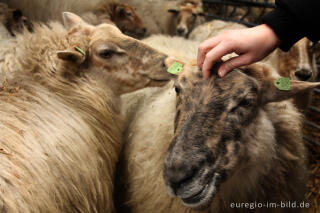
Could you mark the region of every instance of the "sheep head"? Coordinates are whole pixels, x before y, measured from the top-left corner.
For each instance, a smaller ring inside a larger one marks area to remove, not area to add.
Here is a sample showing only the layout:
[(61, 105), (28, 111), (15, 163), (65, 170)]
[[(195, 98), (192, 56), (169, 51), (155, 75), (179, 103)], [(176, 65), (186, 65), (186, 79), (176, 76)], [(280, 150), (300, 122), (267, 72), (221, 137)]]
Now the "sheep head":
[(314, 54), (314, 50), (312, 42), (307, 39), (308, 38), (303, 38), (294, 45), (288, 52), (284, 52), (280, 51), (279, 54), (279, 71), (280, 75), (296, 80), (309, 81), (315, 81), (317, 78), (317, 73), (316, 62)]
[(176, 25), (176, 34), (180, 36), (185, 37), (187, 38), (190, 32), (196, 27), (197, 23), (197, 19), (201, 19), (201, 23), (202, 21), (203, 23), (205, 14), (204, 14), (202, 6), (197, 2), (188, 0), (190, 1), (181, 2), (178, 6), (177, 8), (173, 8), (168, 10), (168, 12), (173, 13), (175, 17)]
[(146, 31), (146, 29), (143, 24), (139, 16), (133, 7), (125, 3), (116, 3), (115, 8), (115, 12), (113, 15), (112, 20), (121, 31), (125, 34), (130, 36), (139, 38), (143, 37)]
[(260, 134), (267, 140), (273, 140), (274, 130), (270, 121), (261, 120), (265, 114), (258, 109), (271, 102), (281, 101), (287, 99), (300, 92), (320, 85), (320, 83), (315, 83), (291, 80), (291, 91), (280, 91), (275, 85), (275, 81), (279, 76), (268, 68), (260, 64), (256, 64), (239, 69), (233, 71), (223, 78), (219, 78), (215, 73), (209, 80), (204, 80), (201, 73), (196, 65), (192, 66), (185, 65), (183, 70), (175, 82), (175, 89), (177, 94), (176, 117), (174, 123), (174, 134), (165, 159), (163, 172), (165, 183), (171, 196), (181, 198), (185, 205), (194, 208), (208, 208), (213, 201), (217, 192), (225, 188), (228, 180), (244, 168), (249, 159), (254, 159), (264, 156), (266, 151), (272, 156), (268, 151), (272, 152), (273, 148), (271, 141), (267, 145), (260, 149), (261, 144), (251, 142), (253, 137), (260, 138)]
[(171, 76), (166, 70), (164, 62), (167, 56), (158, 52), (139, 41), (125, 35), (115, 26), (108, 24), (102, 24), (97, 26), (93, 26), (86, 23), (78, 16), (72, 13), (64, 12), (63, 17), (65, 26), (70, 29), (67, 35), (67, 46), (65, 50), (58, 51), (57, 55), (67, 69), (64, 70), (66, 76), (75, 76), (80, 74), (84, 74), (89, 76), (93, 76), (98, 79), (104, 79), (110, 87), (114, 89), (118, 94), (129, 92), (148, 86), (158, 86), (163, 85), (168, 81)]

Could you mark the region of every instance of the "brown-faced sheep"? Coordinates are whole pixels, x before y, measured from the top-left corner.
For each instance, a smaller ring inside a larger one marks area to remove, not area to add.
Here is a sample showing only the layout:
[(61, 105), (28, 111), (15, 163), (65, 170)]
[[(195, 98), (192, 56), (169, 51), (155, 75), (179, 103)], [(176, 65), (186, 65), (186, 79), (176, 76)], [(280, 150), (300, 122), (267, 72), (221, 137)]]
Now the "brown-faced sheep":
[[(281, 76), (288, 77), (295, 80), (308, 81), (312, 82), (317, 81), (318, 75), (318, 70), (316, 64), (315, 54), (312, 46), (312, 42), (306, 38), (303, 38), (294, 45), (288, 52), (284, 52), (279, 49), (277, 49), (267, 58), (264, 61), (275, 67)], [(312, 98), (312, 90), (308, 90), (304, 92), (299, 94), (295, 98), (295, 103), (300, 110), (305, 110), (309, 105)]]
[(143, 24), (140, 18), (133, 7), (128, 4), (124, 3), (116, 2), (105, 2), (107, 3), (102, 3), (95, 7), (92, 11), (81, 14), (81, 17), (87, 22), (91, 24), (95, 25), (103, 23), (109, 23), (114, 24), (125, 34), (130, 36), (139, 38), (144, 36), (146, 29)]
[(18, 8), (23, 8), (26, 13), (27, 17), (34, 21), (40, 21), (45, 22), (53, 20), (60, 19), (60, 15), (62, 11), (69, 11), (74, 12), (78, 14), (88, 23), (93, 25), (97, 25), (103, 23), (109, 23), (114, 24), (124, 33), (130, 36), (137, 37), (142, 37), (146, 30), (140, 18), (135, 11), (133, 7), (128, 4), (122, 3), (112, 0), (105, 0), (83, 1), (76, 0), (56, 1), (43, 1), (35, 0), (29, 1), (21, 0), (17, 1), (13, 0), (9, 3)]
[(175, 32), (174, 34), (187, 38), (188, 37), (190, 32), (197, 26), (205, 22), (205, 14), (203, 11), (202, 1), (196, 0), (183, 0), (178, 2), (176, 8), (172, 8), (167, 11), (170, 12), (174, 14), (173, 23), (175, 27)]
[[(203, 79), (201, 73), (196, 66), (185, 66), (183, 71), (175, 82), (175, 89), (170, 85), (160, 90), (144, 89), (121, 97), (125, 107), (123, 110), (129, 121), (125, 137), (125, 143), (119, 167), (119, 174), (117, 178), (121, 183), (118, 197), (123, 198), (119, 202), (129, 208), (122, 211), (143, 212), (249, 212), (248, 207), (240, 208), (234, 208), (240, 203), (250, 203), (250, 208), (254, 202), (265, 204), (269, 202), (276, 203), (294, 201), (298, 203), (304, 200), (304, 196), (306, 180), (305, 149), (301, 138), (301, 116), (289, 101), (282, 101), (303, 90), (320, 84), (316, 83), (291, 81), (291, 91), (281, 91), (276, 89), (273, 81), (280, 76), (265, 65), (258, 64), (234, 71), (223, 78), (219, 78), (215, 75), (208, 80)], [(288, 209), (260, 207), (250, 211), (259, 212), (300, 212), (302, 209)], [(202, 210), (194, 209), (202, 206)]]
[(165, 71), (164, 60), (166, 56), (138, 41), (122, 34), (119, 29), (112, 25), (106, 24), (95, 26), (88, 25), (77, 16), (71, 13), (64, 13), (64, 19), (65, 27), (58, 23), (52, 23), (48, 26), (35, 25), (33, 33), (25, 32), (23, 36), (17, 36), (17, 44), (18, 48), (15, 61), (18, 65), (12, 74), (13, 78), (6, 81), (0, 90), (0, 211), (9, 213), (48, 212), (113, 212), (113, 181), (115, 167), (122, 144), (121, 136), (122, 130), (122, 120), (120, 114), (120, 104), (119, 95), (125, 92), (129, 92), (143, 87), (161, 85), (168, 81), (170, 75)]
[(180, 34), (184, 36), (188, 34), (193, 28), (204, 21), (204, 14), (202, 8), (202, 4), (200, 0), (184, 0), (180, 1), (172, 0), (149, 0), (147, 1), (143, 0), (120, 0), (121, 2), (125, 2), (130, 4), (137, 8), (137, 13), (142, 17), (149, 17), (143, 19), (143, 21), (147, 30), (146, 35), (157, 34), (162, 34), (177, 35), (177, 27), (180, 26), (179, 29)]
[(169, 0), (119, 0), (122, 2), (127, 3), (133, 6), (136, 10), (139, 16), (142, 17), (142, 20), (146, 28), (146, 36), (153, 34), (170, 34), (172, 35), (176, 33), (174, 28), (173, 21), (174, 15), (168, 12), (168, 10), (176, 6), (177, 1)]

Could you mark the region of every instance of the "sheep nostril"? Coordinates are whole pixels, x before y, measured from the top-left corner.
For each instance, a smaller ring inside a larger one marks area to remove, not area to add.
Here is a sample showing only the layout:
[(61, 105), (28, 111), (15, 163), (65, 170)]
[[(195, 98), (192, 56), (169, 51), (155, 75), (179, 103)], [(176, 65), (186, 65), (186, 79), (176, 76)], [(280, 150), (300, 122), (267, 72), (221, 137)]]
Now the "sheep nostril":
[(177, 31), (178, 36), (179, 35), (183, 35), (183, 34), (185, 30), (182, 28), (178, 28)]
[(301, 69), (297, 71), (296, 70), (295, 75), (299, 80), (306, 81), (310, 79), (312, 75), (312, 72), (310, 70), (306, 69)]

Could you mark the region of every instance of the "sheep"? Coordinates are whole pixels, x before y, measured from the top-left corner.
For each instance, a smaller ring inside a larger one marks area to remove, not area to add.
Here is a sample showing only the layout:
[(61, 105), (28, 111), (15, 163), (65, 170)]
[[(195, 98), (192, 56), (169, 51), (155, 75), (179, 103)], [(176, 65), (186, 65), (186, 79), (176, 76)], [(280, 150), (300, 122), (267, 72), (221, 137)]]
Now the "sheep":
[(153, 35), (149, 37), (142, 40), (141, 41), (146, 44), (150, 46), (151, 46), (159, 51), (175, 58), (181, 61), (186, 62), (192, 60), (196, 57), (197, 53), (197, 49), (199, 44), (199, 42), (186, 39), (182, 37), (165, 35), (160, 34), (158, 35)]
[[(56, 1), (50, 1), (48, 2), (35, 0), (29, 1), (20, 1), (16, 2), (13, 0), (12, 5), (23, 8), (27, 11), (32, 9), (29, 7), (34, 7), (42, 13), (34, 13), (33, 9), (31, 13), (27, 13), (28, 17), (29, 17), (34, 21), (41, 21), (46, 22), (49, 20), (54, 20), (58, 18), (57, 14), (59, 14), (63, 11), (67, 10), (69, 11), (76, 12), (88, 23), (93, 25), (97, 25), (103, 23), (112, 23), (116, 25), (121, 31), (127, 35), (139, 38), (143, 36), (146, 30), (140, 18), (135, 11), (133, 7), (128, 4), (117, 2), (119, 1), (110, 0), (78, 1), (70, 0), (58, 2)], [(25, 4), (28, 4), (27, 8)]]
[[(291, 81), (291, 91), (281, 91), (276, 89), (274, 82), (279, 76), (269, 65), (260, 63), (235, 70), (222, 79), (213, 74), (210, 80), (204, 80), (201, 73), (195, 65), (185, 65), (177, 80), (160, 89), (144, 89), (122, 96), (123, 106), (122, 110), (126, 121), (125, 142), (116, 178), (119, 182), (116, 188), (119, 206), (117, 212), (248, 212), (248, 209), (230, 208), (231, 203), (280, 202), (296, 201), (298, 203), (304, 199), (306, 177), (305, 148), (301, 138), (301, 116), (290, 101), (285, 100), (300, 91), (320, 85), (319, 83)], [(300, 212), (301, 209), (257, 208), (253, 212)]]
[(182, 36), (187, 37), (188, 33), (196, 26), (204, 22), (205, 20), (205, 15), (202, 8), (202, 4), (200, 0), (183, 0), (179, 1), (165, 0), (161, 0), (157, 1), (151, 0), (146, 1), (142, 0), (121, 0), (119, 1), (129, 3), (137, 8), (137, 13), (142, 17), (148, 17), (143, 20), (147, 29), (146, 35), (157, 34), (161, 34), (178, 35)]
[(119, 0), (122, 2), (127, 3), (133, 6), (136, 10), (139, 16), (142, 17), (142, 20), (146, 28), (146, 32), (145, 37), (153, 34), (165, 34), (174, 35), (175, 31), (173, 23), (174, 15), (168, 12), (168, 10), (175, 7), (177, 1), (169, 0)]
[(21, 10), (9, 8), (7, 4), (3, 3), (0, 2), (0, 40), (10, 38), (16, 34), (17, 33), (21, 33), (25, 27), (27, 29), (32, 32), (32, 25), (30, 21), (24, 16), (23, 15)]
[(175, 15), (173, 21), (173, 22), (175, 26), (175, 34), (183, 37), (188, 38), (190, 32), (197, 26), (205, 22), (205, 14), (203, 11), (202, 1), (196, 0), (183, 0), (178, 3), (178, 4), (176, 8), (172, 8), (167, 11), (170, 12), (174, 14)]
[(140, 38), (144, 36), (146, 29), (143, 24), (140, 18), (135, 11), (135, 9), (131, 6), (129, 4), (117, 2), (105, 2), (107, 3), (102, 3), (97, 6), (91, 11), (81, 14), (81, 17), (87, 22), (94, 25), (100, 24), (104, 22), (107, 23), (113, 23), (125, 34), (134, 37)]
[(26, 32), (22, 35), (17, 35), (17, 52), (15, 61), (18, 65), (12, 74), (13, 78), (6, 81), (0, 89), (0, 203), (0, 211), (9, 213), (48, 212), (114, 212), (113, 203), (113, 182), (115, 167), (122, 144), (122, 119), (120, 115), (120, 95), (141, 88), (149, 86), (160, 86), (168, 82), (171, 75), (165, 71), (164, 61), (167, 56), (134, 39), (124, 35), (115, 26), (108, 24), (93, 26), (87, 24), (77, 15), (70, 13), (63, 13), (64, 26), (57, 22), (44, 25), (35, 24), (33, 33)]
[[(303, 38), (294, 45), (288, 52), (284, 52), (279, 49), (277, 49), (271, 53), (269, 57), (264, 60), (265, 61), (276, 68), (278, 72), (281, 76), (288, 77), (295, 80), (315, 82), (318, 77), (318, 68), (317, 70), (315, 55), (312, 46), (312, 42), (306, 38)], [(294, 98), (295, 105), (302, 111), (306, 111), (305, 110), (310, 104), (312, 97), (312, 90), (308, 90), (298, 95)]]
[(217, 35), (225, 31), (230, 30), (243, 29), (248, 28), (244, 25), (232, 22), (228, 22), (219, 20), (213, 20), (209, 22), (207, 22), (198, 26), (190, 32), (189, 39), (201, 42), (207, 39)]

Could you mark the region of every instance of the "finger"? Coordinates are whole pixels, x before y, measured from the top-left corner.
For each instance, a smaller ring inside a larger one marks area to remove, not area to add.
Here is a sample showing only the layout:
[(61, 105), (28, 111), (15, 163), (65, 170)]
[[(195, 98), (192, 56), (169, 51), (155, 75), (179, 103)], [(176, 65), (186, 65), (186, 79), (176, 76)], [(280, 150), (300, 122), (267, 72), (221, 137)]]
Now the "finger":
[(251, 63), (252, 62), (251, 57), (249, 54), (244, 54), (239, 56), (238, 56), (230, 59), (221, 64), (221, 65), (218, 70), (218, 74), (220, 77), (224, 77), (226, 74), (232, 70), (241, 66), (247, 65)]
[(220, 44), (208, 52), (205, 56), (205, 58), (202, 67), (203, 74), (205, 78), (208, 78), (210, 75), (210, 70), (213, 64), (218, 61), (224, 56), (228, 54), (233, 52), (233, 48), (229, 45), (221, 43), (218, 43)]
[(207, 40), (201, 43), (198, 48), (197, 61), (199, 67), (202, 68), (203, 63), (205, 58), (205, 56), (207, 53), (209, 51), (220, 43), (221, 40), (220, 37), (214, 37), (212, 38)]

